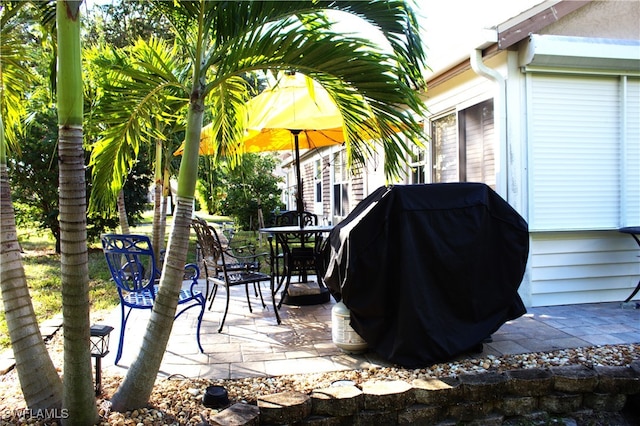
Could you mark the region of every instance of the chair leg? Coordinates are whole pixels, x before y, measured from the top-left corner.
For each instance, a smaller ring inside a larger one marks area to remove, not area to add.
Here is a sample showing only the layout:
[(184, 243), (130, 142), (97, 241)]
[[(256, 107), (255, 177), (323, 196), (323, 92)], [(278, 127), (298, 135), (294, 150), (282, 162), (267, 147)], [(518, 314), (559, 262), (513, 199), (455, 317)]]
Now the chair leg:
[(201, 343), (201, 337), (200, 333), (201, 329), (201, 325), (204, 313), (206, 302), (205, 296), (199, 295), (201, 296), (198, 300), (201, 306), (200, 307), (200, 311), (197, 322), (197, 327), (196, 334), (197, 344), (199, 348), (201, 353), (205, 353)]
[(209, 301), (210, 301), (208, 309), (211, 310), (215, 297), (217, 293), (218, 285), (216, 284), (214, 284), (212, 288), (212, 292), (210, 296), (209, 297)]
[(250, 313), (252, 313), (252, 306), (250, 301), (249, 290), (249, 283), (245, 284), (245, 292), (248, 305)]
[(126, 327), (126, 323), (128, 318), (128, 313), (125, 317), (125, 306), (121, 303), (121, 326), (119, 339), (118, 348), (115, 360), (114, 365), (117, 365), (121, 358), (123, 349), (124, 339), (124, 335)]
[(263, 308), (266, 308), (266, 304), (265, 304), (261, 290), (261, 283), (259, 282), (255, 283), (254, 284), (254, 290), (260, 298)]
[(271, 292), (273, 309), (277, 320), (277, 325), (281, 324), (281, 320), (278, 307), (276, 305), (276, 296), (277, 290), (275, 287), (275, 281), (274, 277), (271, 277), (270, 284), (270, 288)]
[(287, 265), (285, 270), (285, 276), (286, 276), (284, 289), (282, 291), (281, 297), (279, 302), (278, 305), (278, 309), (280, 309), (287, 292), (290, 285), (292, 268), (289, 267), (292, 265)]
[(221, 333), (224, 325), (228, 310), (230, 301), (230, 288), (229, 286), (225, 286), (227, 295), (226, 296), (226, 304), (222, 319), (221, 320), (218, 332)]

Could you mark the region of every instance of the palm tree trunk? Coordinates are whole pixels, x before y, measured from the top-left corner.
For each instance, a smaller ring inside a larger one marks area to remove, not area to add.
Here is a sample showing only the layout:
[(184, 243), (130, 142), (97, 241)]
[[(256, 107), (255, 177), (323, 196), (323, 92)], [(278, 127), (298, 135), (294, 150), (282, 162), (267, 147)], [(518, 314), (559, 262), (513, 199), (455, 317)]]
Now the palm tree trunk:
[(167, 211), (168, 201), (174, 199), (171, 197), (170, 178), (170, 174), (169, 169), (166, 162), (165, 163), (163, 171), (162, 200), (160, 223), (160, 232), (164, 237), (166, 230), (166, 225)]
[(121, 188), (118, 194), (117, 203), (117, 207), (121, 232), (123, 234), (129, 234), (130, 230), (127, 216), (125, 200), (124, 195), (124, 190), (125, 189)]
[(64, 361), (63, 406), (69, 417), (63, 420), (64, 425), (93, 425), (98, 419), (93, 383), (90, 346), (89, 288), (87, 237), (85, 163), (85, 154), (83, 150), (83, 97), (80, 38), (80, 1), (58, 0), (56, 4), (56, 20), (58, 35), (58, 75), (59, 171), (59, 211), (61, 238), (61, 273), (64, 335)]
[(155, 155), (154, 180), (154, 210), (152, 230), (152, 237), (151, 239), (154, 252), (158, 254), (157, 258), (158, 266), (160, 268), (161, 263), (160, 255), (164, 241), (164, 227), (161, 228), (162, 223), (161, 219), (162, 211), (162, 204), (163, 200), (162, 195), (162, 167), (163, 151), (162, 142), (159, 138), (156, 140)]
[(129, 369), (125, 378), (111, 400), (113, 410), (122, 411), (144, 406), (149, 400), (172, 329), (183, 277), (183, 272), (189, 246), (189, 238), (197, 173), (200, 134), (203, 120), (203, 99), (192, 100), (187, 119), (187, 130), (184, 154), (180, 167), (176, 207), (167, 251), (157, 294), (139, 354)]
[(62, 404), (62, 382), (48, 353), (40, 332), (28, 288), (17, 236), (15, 216), (11, 198), (2, 133), (2, 123), (0, 119), (0, 287), (8, 329), (20, 384), (24, 398), (28, 407), (33, 410), (58, 409)]

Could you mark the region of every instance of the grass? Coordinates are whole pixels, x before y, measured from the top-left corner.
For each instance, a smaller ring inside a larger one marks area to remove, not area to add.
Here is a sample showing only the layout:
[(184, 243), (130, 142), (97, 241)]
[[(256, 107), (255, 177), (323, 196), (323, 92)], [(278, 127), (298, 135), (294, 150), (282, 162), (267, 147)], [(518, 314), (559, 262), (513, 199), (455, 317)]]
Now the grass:
[[(33, 305), (39, 323), (58, 315), (62, 309), (60, 272), (60, 255), (55, 253), (55, 242), (48, 232), (39, 232), (32, 229), (18, 229), (18, 236), (23, 252), (23, 263)], [(89, 245), (89, 295), (92, 315), (112, 309), (120, 303), (100, 246), (100, 242)], [(0, 309), (0, 351), (11, 346), (5, 317), (4, 309)], [(151, 234), (152, 212), (148, 212), (143, 215), (142, 223), (137, 227), (131, 229), (131, 233)], [(195, 258), (195, 236), (192, 232), (187, 262), (192, 262)], [(202, 215), (206, 220), (213, 222), (231, 221), (226, 217)], [(243, 233), (243, 238), (249, 238), (251, 233)], [(170, 231), (168, 223), (167, 233)]]

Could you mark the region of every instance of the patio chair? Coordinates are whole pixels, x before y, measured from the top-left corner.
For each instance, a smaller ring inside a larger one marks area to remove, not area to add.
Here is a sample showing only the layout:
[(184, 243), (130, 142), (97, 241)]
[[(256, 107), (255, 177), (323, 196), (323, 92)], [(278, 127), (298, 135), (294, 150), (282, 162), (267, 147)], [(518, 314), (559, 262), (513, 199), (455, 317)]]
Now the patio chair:
[(301, 219), (304, 226), (317, 225), (318, 221), (317, 215), (307, 211), (304, 211), (300, 213), (297, 211), (285, 211), (278, 215), (275, 219), (276, 226), (290, 226), (299, 225), (299, 219)]
[[(245, 258), (234, 256), (225, 249), (214, 227), (210, 226), (203, 220), (195, 217), (192, 221), (192, 226), (196, 233), (203, 256), (202, 262), (205, 270), (208, 295), (210, 282), (212, 285), (209, 297), (210, 302), (209, 309), (212, 306), (219, 286), (224, 286), (226, 291), (226, 302), (224, 311), (218, 331), (222, 331), (230, 303), (230, 289), (235, 286), (244, 285), (249, 311), (253, 312), (249, 294), (249, 285), (253, 286), (254, 290), (260, 298), (263, 308), (266, 307), (259, 283), (272, 280), (271, 275), (260, 272), (260, 263), (253, 255)], [(280, 325), (280, 315), (276, 312), (277, 321)]]
[[(276, 238), (275, 251), (274, 268), (277, 284), (276, 293), (284, 283), (286, 288), (288, 287), (292, 276), (297, 275), (301, 282), (306, 282), (309, 271), (317, 276), (320, 281), (323, 268), (323, 260), (319, 255), (319, 250), (323, 243), (321, 233), (310, 238), (302, 234), (293, 233), (281, 235), (280, 239), (287, 244), (279, 244)], [(276, 217), (276, 226), (297, 226), (301, 220), (305, 226), (314, 226), (318, 224), (317, 216), (310, 212), (287, 211)], [(280, 299), (280, 305), (284, 299)]]
[[(204, 220), (196, 216), (192, 220), (192, 227), (196, 233), (197, 239), (196, 246), (198, 263), (202, 265), (205, 275), (207, 299), (210, 301), (209, 308), (210, 310), (215, 296), (216, 287), (210, 287), (210, 277), (216, 276), (220, 274), (222, 266), (221, 259), (221, 252), (226, 258), (226, 263), (228, 271), (260, 271), (262, 265), (261, 258), (268, 256), (268, 253), (256, 253), (255, 247), (248, 248), (245, 246), (238, 247), (234, 249), (230, 245), (230, 241), (227, 236), (226, 244), (221, 241), (222, 252), (217, 251), (210, 225)], [(256, 297), (260, 297), (263, 306), (265, 306), (262, 294), (258, 285), (254, 285), (254, 292)], [(248, 298), (249, 307), (251, 311), (250, 301)]]
[[(121, 325), (118, 348), (115, 361), (116, 366), (122, 355), (127, 320), (133, 309), (152, 309), (154, 303), (161, 271), (157, 269), (155, 255), (153, 251), (150, 239), (145, 235), (117, 234), (103, 234), (101, 240), (104, 254), (112, 277), (116, 285), (120, 299), (121, 313)], [(202, 293), (195, 289), (200, 274), (198, 266), (194, 264), (186, 264), (184, 280), (191, 282), (188, 288), (184, 288), (180, 291), (178, 303), (178, 311), (174, 319), (176, 319), (189, 309), (194, 308), (199, 308), (197, 323), (196, 338), (199, 350), (204, 353), (200, 338), (200, 330), (206, 301)]]
[[(303, 225), (306, 226), (317, 225), (318, 221), (317, 216), (311, 212), (305, 211), (300, 214), (296, 211), (285, 211), (275, 217), (275, 226), (298, 226), (301, 218)], [(275, 246), (273, 247), (271, 256), (274, 257), (274, 270), (276, 281), (280, 284), (276, 287), (280, 288), (282, 279), (279, 277), (286, 277), (286, 264), (284, 264), (284, 259), (286, 248), (280, 246), (276, 240)], [(291, 241), (294, 245), (298, 244), (298, 245), (306, 243), (306, 240)]]

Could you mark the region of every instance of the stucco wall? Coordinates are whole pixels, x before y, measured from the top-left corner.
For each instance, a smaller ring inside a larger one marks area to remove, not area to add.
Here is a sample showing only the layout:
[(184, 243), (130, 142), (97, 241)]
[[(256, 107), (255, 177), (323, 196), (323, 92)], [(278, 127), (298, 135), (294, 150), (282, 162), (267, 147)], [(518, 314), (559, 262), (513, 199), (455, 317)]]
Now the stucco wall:
[(640, 1), (635, 0), (629, 1), (593, 1), (558, 21), (544, 28), (539, 34), (572, 36), (639, 40), (640, 36)]

